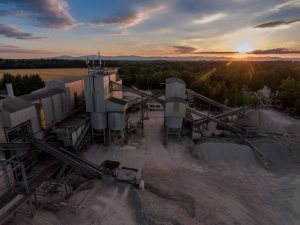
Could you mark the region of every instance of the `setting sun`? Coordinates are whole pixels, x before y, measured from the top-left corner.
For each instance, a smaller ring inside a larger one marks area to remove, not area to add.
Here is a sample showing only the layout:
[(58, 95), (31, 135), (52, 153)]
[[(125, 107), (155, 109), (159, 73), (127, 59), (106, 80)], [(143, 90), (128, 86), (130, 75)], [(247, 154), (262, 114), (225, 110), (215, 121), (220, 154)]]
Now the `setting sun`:
[(254, 48), (252, 44), (248, 42), (243, 42), (245, 43), (241, 43), (236, 47), (236, 51), (240, 52), (241, 53), (245, 53), (250, 52), (254, 50)]

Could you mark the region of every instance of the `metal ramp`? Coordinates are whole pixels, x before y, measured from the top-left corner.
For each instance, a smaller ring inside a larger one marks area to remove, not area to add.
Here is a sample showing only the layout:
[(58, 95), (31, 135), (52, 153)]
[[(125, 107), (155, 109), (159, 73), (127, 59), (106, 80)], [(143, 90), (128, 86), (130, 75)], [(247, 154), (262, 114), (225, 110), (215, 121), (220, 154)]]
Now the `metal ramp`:
[(186, 89), (187, 96), (188, 95), (189, 95), (196, 98), (208, 103), (221, 109), (226, 110), (231, 110), (231, 108), (227, 106), (213, 100), (204, 96), (189, 89)]
[(45, 152), (51, 155), (62, 162), (72, 167), (79, 172), (88, 176), (95, 178), (100, 178), (102, 177), (102, 173), (100, 169), (94, 164), (70, 152), (66, 150), (60, 149), (55, 148), (27, 134), (16, 132), (15, 134), (24, 140), (30, 143), (36, 148)]

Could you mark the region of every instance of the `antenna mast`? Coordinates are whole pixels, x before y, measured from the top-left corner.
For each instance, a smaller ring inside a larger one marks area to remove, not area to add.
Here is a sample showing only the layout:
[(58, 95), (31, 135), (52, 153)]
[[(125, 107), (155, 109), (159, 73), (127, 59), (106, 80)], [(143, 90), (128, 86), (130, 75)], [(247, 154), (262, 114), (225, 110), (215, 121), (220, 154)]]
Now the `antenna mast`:
[(98, 50), (98, 54), (99, 62), (99, 68), (101, 68), (101, 57), (100, 50)]

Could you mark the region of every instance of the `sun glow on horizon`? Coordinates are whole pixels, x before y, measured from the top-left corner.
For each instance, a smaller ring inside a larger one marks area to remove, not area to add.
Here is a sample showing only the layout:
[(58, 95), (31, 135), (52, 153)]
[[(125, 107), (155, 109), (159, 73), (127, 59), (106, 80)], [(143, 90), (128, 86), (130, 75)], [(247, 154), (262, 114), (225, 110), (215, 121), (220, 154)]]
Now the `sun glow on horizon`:
[(255, 50), (253, 45), (249, 42), (244, 42), (242, 43), (241, 43), (237, 46), (235, 50), (240, 53), (247, 53)]

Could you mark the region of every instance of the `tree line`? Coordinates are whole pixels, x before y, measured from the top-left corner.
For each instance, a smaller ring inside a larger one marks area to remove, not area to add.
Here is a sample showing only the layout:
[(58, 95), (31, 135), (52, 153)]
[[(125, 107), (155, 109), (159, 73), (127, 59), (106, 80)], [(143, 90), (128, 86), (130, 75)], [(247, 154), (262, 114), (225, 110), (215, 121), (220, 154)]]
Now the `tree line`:
[(6, 90), (6, 83), (11, 83), (13, 87), (14, 93), (15, 96), (19, 96), (31, 93), (32, 92), (45, 86), (45, 83), (41, 77), (37, 74), (26, 75), (22, 76), (19, 74), (15, 76), (12, 75), (6, 72), (0, 80), (0, 89), (2, 90)]
[(122, 75), (124, 85), (134, 85), (142, 89), (162, 89), (166, 78), (175, 76), (184, 80), (188, 88), (210, 98), (222, 103), (232, 106), (255, 105), (259, 103), (256, 96), (247, 94), (246, 90), (256, 92), (266, 86), (270, 87), (273, 93), (272, 98), (275, 100), (280, 100), (284, 109), (290, 109), (290, 112), (300, 115), (300, 62), (284, 61), (268, 61), (262, 62), (244, 61), (222, 62), (208, 62), (204, 61), (198, 62), (124, 62), (120, 67), (119, 74)]
[[(284, 109), (290, 109), (291, 112), (300, 115), (300, 62), (286, 61), (264, 61), (260, 62), (250, 61), (236, 61), (230, 62), (226, 61), (195, 61), (191, 62), (185, 61), (117, 61), (104, 60), (103, 63), (108, 67), (118, 67), (120, 75), (125, 85), (129, 86), (133, 85), (141, 89), (148, 90), (163, 89), (164, 85), (165, 79), (171, 77), (178, 77), (184, 80), (188, 88), (215, 100), (230, 106), (240, 106), (250, 104), (258, 104), (258, 99), (254, 96), (247, 95), (245, 89), (255, 92), (261, 89), (266, 85), (272, 89), (273, 94), (272, 98), (281, 100)], [(81, 68), (86, 67), (84, 60), (39, 59), (10, 60), (6, 59), (0, 59), (0, 69), (35, 68)], [(42, 81), (36, 81), (38, 87), (43, 86)], [(17, 80), (21, 79), (19, 75)], [(27, 91), (20, 91), (23, 93)]]

